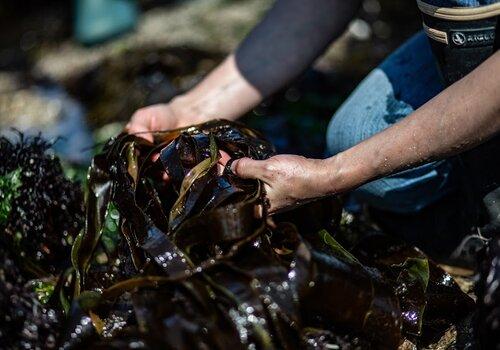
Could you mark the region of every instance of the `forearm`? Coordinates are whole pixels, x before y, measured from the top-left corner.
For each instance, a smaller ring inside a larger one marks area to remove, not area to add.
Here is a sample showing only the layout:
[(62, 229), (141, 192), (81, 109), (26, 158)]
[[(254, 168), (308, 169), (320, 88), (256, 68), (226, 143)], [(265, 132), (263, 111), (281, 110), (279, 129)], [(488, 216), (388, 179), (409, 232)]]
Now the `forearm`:
[(395, 125), (347, 150), (325, 161), (325, 166), (331, 170), (327, 193), (337, 193), (352, 189), (372, 180), (431, 161), (445, 158), (462, 152), (483, 143), (500, 131), (500, 52), (497, 52), (469, 75), (445, 90), (412, 114)]
[(233, 55), (229, 57), (192, 90), (174, 100), (174, 104), (185, 117), (194, 121), (202, 121), (215, 118), (236, 119), (257, 105), (265, 98), (279, 90), (304, 71), (325, 49), (330, 42), (341, 35), (357, 8), (359, 0), (346, 1), (342, 0), (278, 0), (263, 20), (247, 37)]
[(186, 124), (194, 124), (217, 118), (222, 119), (234, 120), (251, 109), (262, 101), (263, 95), (243, 77), (236, 66), (234, 55), (230, 55), (223, 63), (216, 68), (203, 80), (196, 86), (185, 94), (176, 97), (171, 103), (172, 107)]

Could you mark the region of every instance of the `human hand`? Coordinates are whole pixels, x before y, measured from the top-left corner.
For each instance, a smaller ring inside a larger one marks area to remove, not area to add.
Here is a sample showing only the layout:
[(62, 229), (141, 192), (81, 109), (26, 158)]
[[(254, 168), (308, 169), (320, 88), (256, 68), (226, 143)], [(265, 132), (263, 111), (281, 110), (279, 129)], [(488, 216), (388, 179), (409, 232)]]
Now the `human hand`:
[(255, 160), (248, 158), (239, 159), (234, 161), (231, 166), (232, 171), (238, 176), (243, 178), (258, 179), (264, 182), (265, 186), (266, 196), (270, 203), (269, 213), (273, 213), (290, 209), (306, 202), (312, 199), (326, 196), (330, 194), (328, 189), (330, 188), (328, 172), (328, 168), (323, 160), (311, 159), (295, 155), (278, 155), (265, 160)]
[(140, 136), (150, 141), (154, 141), (151, 132), (156, 131), (171, 130), (201, 123), (211, 119), (205, 115), (201, 110), (193, 107), (195, 104), (188, 95), (179, 95), (172, 99), (169, 103), (153, 105), (139, 109), (135, 112), (126, 126), (125, 131), (129, 133), (136, 133)]
[(140, 136), (152, 142), (153, 138), (149, 132), (163, 130), (168, 130), (177, 128), (180, 123), (179, 117), (175, 112), (171, 104), (157, 104), (139, 109), (134, 113), (129, 122), (125, 127), (125, 131), (129, 133), (139, 133)]

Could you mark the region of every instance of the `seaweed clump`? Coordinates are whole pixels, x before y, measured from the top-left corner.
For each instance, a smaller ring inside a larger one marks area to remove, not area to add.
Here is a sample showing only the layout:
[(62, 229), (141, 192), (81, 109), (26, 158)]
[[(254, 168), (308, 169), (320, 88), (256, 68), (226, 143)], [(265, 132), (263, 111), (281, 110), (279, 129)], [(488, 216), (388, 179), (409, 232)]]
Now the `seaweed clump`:
[(57, 342), (61, 329), (60, 322), (63, 318), (58, 308), (48, 305), (46, 297), (52, 294), (55, 280), (49, 279), (35, 279), (29, 280), (26, 273), (17, 266), (18, 262), (6, 249), (0, 248), (0, 308), (2, 312), (0, 319), (0, 341), (3, 349), (53, 349), (57, 348)]
[(69, 254), (72, 241), (83, 225), (83, 215), (82, 194), (79, 184), (73, 183), (65, 178), (59, 160), (49, 150), (52, 144), (43, 140), (40, 136), (28, 137), (19, 134), (17, 140), (13, 141), (0, 136), (0, 223), (0, 308), (2, 312), (0, 319), (0, 342), (3, 348), (9, 349), (14, 348), (56, 348), (60, 330), (60, 322), (63, 316), (58, 303), (49, 302), (58, 281), (58, 275), (70, 266)]
[(482, 251), (480, 261), (480, 279), (477, 285), (477, 292), (479, 308), (478, 320), (476, 328), (481, 346), (488, 349), (500, 349), (500, 287), (499, 283), (500, 279), (500, 236), (495, 236), (489, 242), (486, 248)]
[(273, 222), (266, 214), (262, 182), (237, 178), (221, 164), (222, 150), (232, 159), (244, 157), (264, 159), (274, 154), (274, 148), (255, 131), (239, 124), (221, 120), (178, 130), (153, 133), (154, 143), (134, 135), (121, 135), (109, 141), (101, 154), (95, 157), (89, 171), (85, 230), (76, 238), (71, 255), (73, 272), (61, 278), (60, 291), (68, 297), (64, 335), (59, 342), (62, 348), (143, 349), (299, 349), (303, 348), (396, 349), (405, 339), (422, 346), (469, 312), (475, 303), (457, 287), (450, 276), (417, 249), (379, 237), (365, 243), (361, 242), (349, 252), (343, 248), (322, 224), (312, 224), (321, 212), (316, 208), (338, 208), (338, 203), (316, 206), (311, 217), (303, 218), (304, 207), (287, 216), (292, 220), (276, 217)]
[(264, 159), (274, 154), (274, 148), (259, 133), (240, 124), (223, 121), (212, 122), (177, 130), (153, 133), (154, 143), (135, 135), (122, 134), (108, 142), (101, 153), (95, 156), (88, 174), (84, 226), (82, 230), (82, 197), (77, 185), (65, 179), (58, 159), (48, 153), (49, 144), (38, 138), (20, 138), (18, 145), (1, 138), (1, 153), (5, 160), (0, 175), (0, 217), (2, 230), (0, 252), (0, 306), (5, 312), (0, 321), (0, 342), (4, 348), (131, 349), (396, 349), (404, 340), (424, 348), (468, 313), (474, 305), (446, 273), (417, 249), (384, 237), (373, 236), (362, 240), (347, 251), (334, 237), (342, 206), (336, 198), (309, 204), (288, 214), (270, 218), (265, 211), (265, 196), (262, 182), (237, 178), (222, 160), (246, 157)]
[(3, 243), (15, 250), (17, 255), (23, 258), (26, 267), (35, 270), (43, 270), (37, 274), (52, 273), (60, 270), (64, 264), (62, 257), (66, 257), (73, 239), (82, 227), (83, 219), (82, 193), (79, 184), (72, 182), (65, 177), (59, 159), (49, 151), (52, 144), (39, 136), (31, 137), (25, 137), (21, 133), (17, 142), (13, 142), (5, 137), (0, 137), (0, 185), (1, 189), (0, 198), (0, 227), (3, 233), (0, 238)]

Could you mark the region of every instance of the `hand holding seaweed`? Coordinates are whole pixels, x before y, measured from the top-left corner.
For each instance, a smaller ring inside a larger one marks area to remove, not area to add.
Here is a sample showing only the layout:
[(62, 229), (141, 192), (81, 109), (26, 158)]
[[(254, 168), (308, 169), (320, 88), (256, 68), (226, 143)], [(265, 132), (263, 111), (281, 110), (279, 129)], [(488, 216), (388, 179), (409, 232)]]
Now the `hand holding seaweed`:
[[(52, 265), (35, 284), (35, 291), (46, 307), (51, 307), (60, 326), (50, 328), (52, 342), (44, 347), (113, 349), (132, 348), (155, 349), (236, 349), (369, 348), (396, 349), (405, 338), (425, 345), (429, 331), (442, 330), (469, 312), (472, 301), (453, 284), (450, 277), (418, 250), (379, 239), (348, 252), (324, 229), (323, 221), (339, 220), (327, 208), (339, 213), (339, 204), (313, 203), (274, 219), (275, 225), (268, 225), (268, 213), (255, 215), (265, 202), (264, 183), (259, 180), (239, 178), (229, 170), (231, 159), (247, 158), (262, 161), (275, 155), (273, 147), (257, 132), (239, 124), (221, 120), (172, 131), (152, 133), (152, 142), (138, 136), (123, 134), (109, 141), (102, 152), (94, 158), (88, 174), (85, 227), (72, 243), (71, 266), (62, 264)], [(34, 244), (43, 243), (43, 237), (33, 237)]]
[[(86, 231), (74, 244), (73, 259), (76, 272), (74, 283), (73, 324), (81, 325), (81, 315), (90, 315), (101, 327), (95, 328), (101, 346), (118, 347), (125, 342), (139, 342), (146, 348), (245, 348), (300, 348), (319, 341), (337, 343), (350, 341), (338, 335), (363, 338), (359, 342), (381, 348), (396, 348), (403, 338), (405, 317), (400, 308), (400, 301), (391, 286), (392, 282), (364, 266), (341, 247), (326, 233), (322, 240), (308, 239), (290, 223), (280, 222), (274, 227), (267, 226), (267, 214), (256, 216), (256, 208), (265, 204), (265, 194), (261, 180), (240, 178), (221, 166), (229, 158), (273, 162), (274, 149), (258, 133), (239, 124), (222, 121), (212, 122), (174, 131), (152, 133), (154, 143), (132, 135), (122, 135), (108, 144), (103, 153), (96, 157), (90, 171)], [(111, 207), (115, 207), (119, 214), (114, 252), (102, 245), (106, 218)], [(423, 318), (422, 294), (409, 297), (408, 309)], [(420, 335), (422, 323), (418, 323), (409, 333)], [(80, 342), (96, 342), (90, 334)], [(107, 263), (99, 264), (96, 259), (100, 254)], [(404, 259), (397, 271), (406, 271)], [(121, 325), (115, 328), (117, 317)], [(162, 180), (165, 172), (169, 181)]]
[(266, 198), (269, 202), (269, 214), (292, 209), (311, 200), (317, 199), (328, 195), (328, 188), (331, 187), (330, 181), (332, 177), (324, 160), (314, 159), (309, 159), (301, 156), (293, 155), (277, 155), (265, 160), (255, 160), (250, 158), (246, 158), (235, 160), (232, 164), (232, 170), (238, 176), (247, 179), (252, 179), (261, 181), (264, 185), (264, 189)]
[(137, 134), (149, 141), (153, 142), (151, 131), (154, 130), (169, 130), (177, 128), (178, 121), (174, 112), (169, 104), (159, 104), (157, 105), (149, 106), (135, 112), (131, 118), (130, 122), (125, 126), (125, 131)]

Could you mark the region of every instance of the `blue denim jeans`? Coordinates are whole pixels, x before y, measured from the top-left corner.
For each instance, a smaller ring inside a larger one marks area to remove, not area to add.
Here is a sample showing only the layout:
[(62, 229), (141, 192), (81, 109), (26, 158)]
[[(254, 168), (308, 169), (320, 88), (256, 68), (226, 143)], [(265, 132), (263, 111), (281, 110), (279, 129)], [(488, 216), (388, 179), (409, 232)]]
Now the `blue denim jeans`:
[[(414, 36), (393, 53), (377, 68), (368, 75), (336, 113), (330, 122), (327, 133), (327, 145), (330, 155), (336, 154), (387, 128), (408, 115), (439, 93), (444, 88), (427, 38), (422, 31)], [(353, 195), (356, 200), (379, 209), (400, 213), (409, 213), (417, 211), (438, 200), (451, 191), (455, 185), (451, 182), (452, 165), (450, 161), (445, 160), (430, 163), (371, 182), (354, 191)]]
[(430, 4), (430, 5), (446, 7), (474, 7), (492, 4), (499, 0), (424, 0), (424, 2)]

